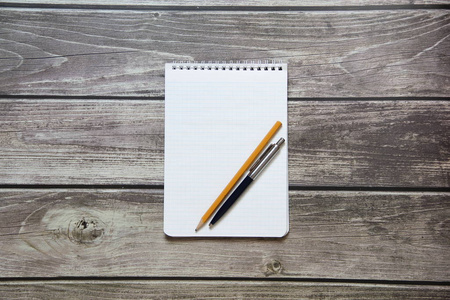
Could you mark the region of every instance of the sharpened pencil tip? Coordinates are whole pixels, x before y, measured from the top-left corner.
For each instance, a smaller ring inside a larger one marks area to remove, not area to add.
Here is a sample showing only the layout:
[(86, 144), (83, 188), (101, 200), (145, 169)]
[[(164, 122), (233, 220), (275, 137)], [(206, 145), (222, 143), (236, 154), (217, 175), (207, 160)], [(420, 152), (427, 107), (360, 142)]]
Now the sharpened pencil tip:
[(195, 230), (196, 233), (204, 224), (204, 223), (201, 219), (198, 225)]

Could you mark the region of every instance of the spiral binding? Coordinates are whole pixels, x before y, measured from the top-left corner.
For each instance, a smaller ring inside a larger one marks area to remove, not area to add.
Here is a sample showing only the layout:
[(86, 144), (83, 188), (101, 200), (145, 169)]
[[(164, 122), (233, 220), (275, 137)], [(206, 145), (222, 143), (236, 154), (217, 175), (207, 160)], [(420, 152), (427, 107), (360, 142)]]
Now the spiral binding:
[(181, 62), (174, 61), (172, 64), (172, 70), (213, 70), (217, 71), (219, 70), (252, 71), (281, 71), (287, 66), (280, 61), (271, 60), (273, 61), (266, 60), (265, 62), (259, 61), (242, 61), (234, 62), (232, 61), (228, 62), (212, 61), (207, 62), (203, 61), (199, 62), (195, 61), (191, 62), (189, 61), (185, 62), (179, 61)]

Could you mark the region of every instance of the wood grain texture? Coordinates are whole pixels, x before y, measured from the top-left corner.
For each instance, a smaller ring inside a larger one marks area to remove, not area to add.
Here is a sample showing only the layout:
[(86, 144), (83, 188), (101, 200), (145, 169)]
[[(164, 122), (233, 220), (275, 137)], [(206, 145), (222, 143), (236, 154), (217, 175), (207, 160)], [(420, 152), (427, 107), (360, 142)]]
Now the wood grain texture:
[[(163, 184), (164, 140), (164, 102), (140, 100), (37, 100), (5, 99), (0, 101), (0, 170), (0, 184), (88, 184)], [(291, 185), (324, 186), (430, 187), (450, 187), (450, 103), (443, 101), (289, 101), (289, 176)]]
[(72, 184), (163, 184), (164, 136), (164, 104), (160, 101), (124, 101), (94, 100), (90, 101), (38, 100), (24, 101), (16, 100), (6, 101), (0, 100), (1, 151), (0, 163), (2, 183)]
[(164, 95), (164, 63), (174, 61), (283, 60), (289, 64), (289, 97), (333, 97), (448, 96), (450, 89), (449, 79), (450, 15), (448, 10), (340, 11), (296, 11), (292, 12), (238, 11), (92, 10), (50, 10), (4, 9), (0, 11), (0, 94), (55, 95), (124, 95), (160, 97)]
[(166, 237), (163, 232), (163, 190), (63, 190), (59, 189), (39, 190), (1, 189), (0, 194), (0, 213), (3, 221), (0, 230), (0, 277), (111, 276), (224, 277), (258, 277), (301, 278), (448, 281), (450, 265), (450, 193), (326, 192), (290, 191), (290, 233), (283, 239), (260, 239), (232, 238), (228, 239), (190, 238), (179, 239)]
[(402, 5), (414, 6), (417, 5), (425, 5), (448, 4), (446, 0), (393, 0), (338, 0), (334, 1), (330, 0), (279, 0), (275, 1), (267, 0), (236, 1), (220, 0), (211, 0), (207, 1), (201, 0), (129, 0), (124, 1), (120, 0), (25, 0), (6, 0), (1, 3), (7, 3), (26, 6), (31, 6), (32, 4), (63, 5), (103, 5), (140, 7), (157, 6), (180, 7), (192, 6), (199, 7), (223, 6), (228, 7), (253, 7), (258, 8), (267, 6), (268, 7), (322, 7), (343, 7), (354, 6), (358, 7), (377, 6), (388, 6), (395, 10), (395, 6)]
[(437, 299), (447, 300), (450, 293), (450, 288), (445, 286), (410, 285), (356, 284), (344, 284), (299, 282), (245, 281), (224, 280), (216, 281), (192, 280), (142, 280), (124, 281), (116, 280), (104, 281), (98, 280), (94, 281), (82, 280), (74, 282), (70, 281), (55, 280), (51, 282), (46, 281), (0, 282), (0, 292), (2, 296), (8, 299), (29, 298), (31, 294), (36, 299), (133, 299)]

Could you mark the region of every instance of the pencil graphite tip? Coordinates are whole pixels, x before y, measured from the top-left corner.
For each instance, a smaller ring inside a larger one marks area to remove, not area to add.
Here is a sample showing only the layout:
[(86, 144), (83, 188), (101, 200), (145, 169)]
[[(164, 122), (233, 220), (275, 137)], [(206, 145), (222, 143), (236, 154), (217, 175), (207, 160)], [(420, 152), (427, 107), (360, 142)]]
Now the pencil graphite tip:
[(197, 232), (204, 224), (204, 223), (201, 219), (195, 230)]

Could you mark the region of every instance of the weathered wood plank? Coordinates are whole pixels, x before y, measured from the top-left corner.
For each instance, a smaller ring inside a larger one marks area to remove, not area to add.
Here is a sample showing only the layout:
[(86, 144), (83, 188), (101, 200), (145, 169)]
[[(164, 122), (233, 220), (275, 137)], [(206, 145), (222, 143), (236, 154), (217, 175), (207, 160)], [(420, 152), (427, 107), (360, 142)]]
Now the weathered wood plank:
[(163, 190), (13, 190), (1, 189), (0, 194), (0, 213), (3, 221), (0, 230), (0, 277), (106, 276), (136, 276), (251, 277), (310, 278), (448, 281), (450, 266), (450, 193), (332, 192), (290, 191), (290, 233), (283, 239), (223, 239), (167, 238), (163, 232)]
[(293, 184), (306, 185), (320, 185), (351, 186), (364, 185), (371, 186), (446, 187), (450, 186), (450, 126), (450, 102), (381, 101), (377, 102), (322, 102), (291, 103), (289, 107), (289, 174)]
[(47, 281), (36, 281), (0, 282), (0, 294), (7, 299), (27, 298), (31, 295), (38, 299), (106, 299), (167, 299), (264, 299), (420, 299), (443, 299), (447, 300), (450, 293), (450, 288), (446, 286), (417, 285), (355, 284), (329, 283), (261, 281), (245, 281), (229, 280), (225, 281), (183, 280), (144, 280), (122, 281), (115, 280), (107, 281), (64, 281), (56, 280), (51, 282)]
[(25, 6), (33, 4), (64, 5), (104, 5), (142, 7), (153, 6), (184, 7), (188, 6), (203, 7), (214, 6), (237, 7), (262, 7), (260, 6), (277, 7), (283, 6), (290, 7), (318, 7), (322, 6), (327, 7), (353, 6), (357, 7), (366, 6), (387, 6), (394, 7), (400, 5), (416, 6), (421, 5), (448, 4), (447, 0), (394, 0), (338, 0), (334, 1), (330, 0), (279, 0), (275, 1), (271, 0), (253, 0), (247, 1), (211, 0), (207, 1), (201, 0), (129, 0), (124, 1), (120, 0), (25, 0), (7, 0), (2, 3), (19, 4)]
[(0, 150), (1, 183), (73, 184), (163, 184), (164, 135), (164, 103), (160, 101), (78, 101), (50, 100), (24, 101), (14, 100), (8, 101), (0, 100), (0, 138), (1, 142)]
[(164, 96), (164, 63), (176, 60), (218, 61), (241, 60), (283, 60), (289, 63), (289, 97), (448, 96), (450, 91), (449, 77), (450, 65), (449, 53), (450, 45), (450, 14), (448, 10), (340, 11), (327, 12), (319, 11), (270, 12), (208, 11), (57, 10), (2, 9), (0, 13), (0, 94), (61, 95), (113, 95)]
[[(28, 100), (12, 99), (0, 101), (0, 183), (1, 184), (163, 184), (164, 136), (164, 101), (120, 100), (116, 101), (74, 100)], [(289, 176), (291, 185), (335, 186), (450, 187), (450, 103), (443, 101), (289, 101)]]

